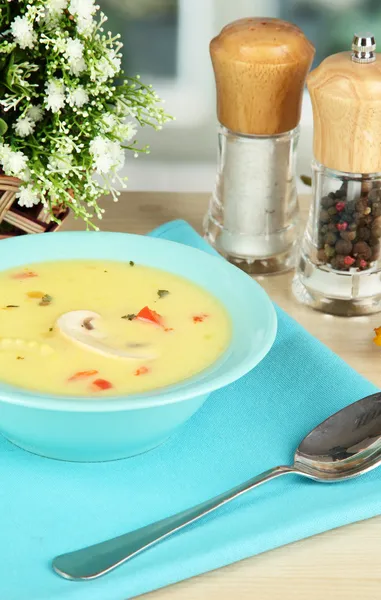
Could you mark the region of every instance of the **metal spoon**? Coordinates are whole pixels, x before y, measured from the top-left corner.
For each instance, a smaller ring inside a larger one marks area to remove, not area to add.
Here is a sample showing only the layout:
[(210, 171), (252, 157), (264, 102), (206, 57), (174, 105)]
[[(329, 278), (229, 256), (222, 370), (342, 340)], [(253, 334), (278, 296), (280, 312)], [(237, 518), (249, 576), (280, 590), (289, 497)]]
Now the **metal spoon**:
[(76, 551), (60, 555), (53, 560), (53, 569), (62, 577), (73, 580), (82, 580), (93, 579), (105, 574), (161, 540), (176, 532), (257, 486), (285, 474), (296, 474), (321, 482), (335, 482), (355, 477), (377, 467), (381, 462), (381, 392), (362, 399), (348, 406), (330, 417), (310, 432), (302, 441), (295, 453), (293, 466), (277, 466), (216, 497), (175, 515), (113, 539)]

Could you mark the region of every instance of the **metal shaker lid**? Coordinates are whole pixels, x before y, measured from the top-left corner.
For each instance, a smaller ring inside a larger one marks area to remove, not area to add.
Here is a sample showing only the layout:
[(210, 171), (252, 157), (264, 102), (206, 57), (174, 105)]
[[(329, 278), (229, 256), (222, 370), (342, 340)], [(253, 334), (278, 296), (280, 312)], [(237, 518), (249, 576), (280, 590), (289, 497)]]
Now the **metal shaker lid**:
[(352, 61), (359, 63), (370, 63), (376, 61), (376, 56), (375, 52), (376, 48), (376, 44), (375, 39), (373, 34), (369, 32), (362, 32), (360, 33), (355, 33), (353, 37), (352, 46)]

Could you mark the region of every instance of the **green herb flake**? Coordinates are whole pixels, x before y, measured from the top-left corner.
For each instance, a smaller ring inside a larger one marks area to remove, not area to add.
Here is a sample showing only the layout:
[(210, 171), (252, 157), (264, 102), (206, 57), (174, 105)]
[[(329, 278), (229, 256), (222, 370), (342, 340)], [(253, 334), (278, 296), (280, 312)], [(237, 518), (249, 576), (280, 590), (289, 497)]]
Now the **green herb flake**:
[(134, 320), (136, 318), (136, 314), (128, 314), (126, 315), (125, 315), (120, 318), (125, 319), (126, 319), (130, 321)]
[(131, 267), (135, 266), (135, 262), (131, 260), (130, 259), (129, 264)]
[(40, 306), (47, 306), (53, 301), (53, 297), (48, 294), (45, 294), (41, 299), (41, 300), (39, 303)]
[(157, 295), (158, 295), (160, 299), (170, 294), (170, 292), (168, 290), (160, 289), (157, 291)]
[(49, 332), (53, 332), (53, 327), (50, 327), (49, 330)]
[(24, 360), (24, 357), (20, 356), (17, 356), (17, 360)]
[(306, 185), (310, 187), (312, 186), (312, 178), (310, 176), (302, 175), (301, 174), (300, 178), (302, 182)]
[(6, 308), (18, 308), (19, 306), (20, 305), (15, 305), (9, 304), (11, 305), (6, 305)]

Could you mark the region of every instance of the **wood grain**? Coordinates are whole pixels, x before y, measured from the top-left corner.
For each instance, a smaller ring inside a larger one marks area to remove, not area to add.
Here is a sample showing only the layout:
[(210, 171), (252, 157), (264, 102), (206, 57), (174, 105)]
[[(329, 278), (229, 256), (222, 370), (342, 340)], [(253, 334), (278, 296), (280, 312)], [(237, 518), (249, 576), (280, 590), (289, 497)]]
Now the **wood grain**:
[(314, 48), (299, 28), (292, 24), (278, 19), (262, 18), (246, 18), (234, 22), (228, 25), (211, 41), (210, 52), (215, 75), (217, 92), (217, 111), (219, 122), (232, 131), (247, 134), (269, 135), (282, 133), (293, 129), (299, 124), (303, 86), (314, 55)]
[[(234, 598), (245, 600), (374, 600), (380, 596), (381, 584), (380, 556), (381, 540), (381, 516), (367, 521), (342, 528), (292, 544), (143, 596), (147, 600), (230, 600)], [(381, 324), (381, 314), (347, 319), (325, 315), (299, 305), (293, 299), (290, 289), (292, 273), (264, 278), (259, 281), (275, 301), (309, 331), (338, 354), (360, 373), (381, 387), (381, 349), (372, 344), (372, 328)], [(107, 210), (101, 229), (138, 233), (142, 234), (171, 219), (184, 218), (201, 232), (203, 216), (207, 208), (208, 194), (149, 193), (124, 193), (118, 205), (104, 200), (103, 205)], [(83, 229), (82, 223), (69, 218), (63, 229)], [(309, 205), (309, 198), (301, 198), (302, 215), (306, 218)], [(128, 583), (126, 589), (126, 600), (128, 596)]]
[(351, 61), (351, 52), (342, 52), (326, 58), (307, 78), (307, 84), (313, 106), (314, 122), (314, 156), (319, 162), (332, 169), (353, 173), (372, 173), (381, 172), (381, 58), (377, 59), (374, 63), (362, 64)]

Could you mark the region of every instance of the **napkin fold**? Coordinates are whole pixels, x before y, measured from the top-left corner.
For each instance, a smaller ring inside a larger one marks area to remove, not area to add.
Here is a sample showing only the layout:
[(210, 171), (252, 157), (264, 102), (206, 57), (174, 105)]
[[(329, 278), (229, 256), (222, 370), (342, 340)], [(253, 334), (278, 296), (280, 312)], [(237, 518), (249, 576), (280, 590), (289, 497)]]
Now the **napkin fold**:
[[(215, 495), (275, 465), (291, 463), (297, 444), (311, 428), (342, 407), (377, 390), (278, 308), (278, 334), (271, 352), (254, 370), (237, 382), (213, 394), (198, 413), (163, 446), (145, 455), (112, 463), (91, 464), (67, 463), (41, 458), (20, 450), (0, 436), (0, 599), (8, 600), (123, 600), (315, 534), (381, 513), (381, 474), (378, 469), (357, 480), (327, 485), (291, 476), (271, 482), (243, 496), (180, 533), (159, 544), (103, 578), (87, 582), (72, 582), (61, 579), (51, 570), (50, 563), (55, 555), (108, 539), (180, 511)], [(155, 230), (152, 235), (214, 252), (186, 222), (176, 221)]]

